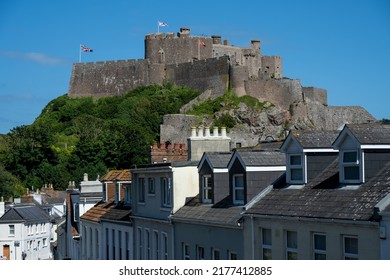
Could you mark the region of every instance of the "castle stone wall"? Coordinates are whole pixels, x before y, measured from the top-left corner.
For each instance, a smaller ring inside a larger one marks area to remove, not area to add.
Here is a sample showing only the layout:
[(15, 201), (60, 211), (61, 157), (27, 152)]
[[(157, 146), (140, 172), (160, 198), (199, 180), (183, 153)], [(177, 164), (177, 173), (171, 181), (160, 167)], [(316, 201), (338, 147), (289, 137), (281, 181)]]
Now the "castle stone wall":
[(198, 90), (202, 92), (208, 90), (208, 89), (215, 93), (223, 94), (229, 83), (229, 62), (227, 57), (222, 57), (220, 58), (212, 58), (201, 61), (195, 61), (188, 63), (184, 63), (177, 65), (166, 65), (166, 80), (174, 83), (179, 86), (187, 86)]
[(261, 69), (260, 71), (261, 75), (267, 78), (279, 78), (279, 79), (283, 77), (282, 72), (282, 58), (279, 56), (262, 56), (261, 59)]
[(327, 90), (313, 87), (302, 87), (303, 95), (303, 99), (305, 100), (309, 100), (315, 102), (317, 102), (323, 105), (328, 105), (327, 92)]
[(182, 144), (183, 143), (187, 143), (187, 139), (191, 134), (191, 127), (198, 125), (198, 119), (195, 115), (175, 114), (168, 114), (163, 116), (163, 122), (160, 126), (160, 142), (165, 143), (169, 142), (173, 145), (176, 143)]
[(291, 104), (295, 102), (303, 101), (302, 91), (302, 87), (300, 81), (296, 79), (289, 79), (285, 78), (283, 79), (269, 79), (251, 80), (245, 81), (245, 90), (247, 94), (254, 97), (259, 99), (261, 101), (269, 101), (285, 110), (289, 110)]
[[(149, 73), (149, 65), (147, 60), (121, 60), (119, 61), (113, 61), (90, 63), (77, 63), (73, 65), (72, 73), (70, 82), (68, 95), (71, 97), (90, 96), (99, 97), (106, 96), (121, 95), (125, 93), (129, 90), (141, 85), (150, 85), (151, 83)], [(155, 82), (162, 79), (154, 75), (153, 82)], [(161, 70), (156, 69), (157, 72)]]

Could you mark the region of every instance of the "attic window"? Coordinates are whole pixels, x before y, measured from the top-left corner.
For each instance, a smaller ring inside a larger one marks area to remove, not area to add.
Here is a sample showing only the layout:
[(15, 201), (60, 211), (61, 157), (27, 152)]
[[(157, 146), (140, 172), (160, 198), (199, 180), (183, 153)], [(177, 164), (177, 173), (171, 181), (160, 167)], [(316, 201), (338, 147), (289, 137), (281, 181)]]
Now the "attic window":
[(233, 203), (237, 205), (241, 205), (244, 204), (244, 179), (243, 174), (238, 174), (233, 176)]
[(358, 183), (361, 181), (360, 174), (359, 158), (358, 153), (357, 151), (344, 151), (342, 152), (341, 173), (341, 181), (347, 183)]
[(202, 178), (202, 202), (205, 203), (212, 203), (213, 196), (212, 181), (211, 175), (203, 175)]
[(303, 162), (302, 155), (298, 154), (293, 154), (288, 156), (288, 160), (289, 166), (288, 173), (289, 183), (296, 184), (300, 184), (304, 183), (303, 168)]

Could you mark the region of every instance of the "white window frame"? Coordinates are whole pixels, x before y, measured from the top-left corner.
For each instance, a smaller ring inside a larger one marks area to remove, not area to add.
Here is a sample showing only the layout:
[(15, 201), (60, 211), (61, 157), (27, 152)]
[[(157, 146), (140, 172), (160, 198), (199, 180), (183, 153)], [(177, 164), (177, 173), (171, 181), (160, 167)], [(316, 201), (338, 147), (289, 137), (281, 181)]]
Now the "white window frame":
[[(264, 260), (268, 260), (268, 258), (264, 258), (265, 254), (265, 250), (269, 251), (270, 253), (271, 258), (269, 259), (272, 259), (272, 229), (268, 228), (262, 228), (261, 231), (262, 244), (261, 253), (261, 258)], [(265, 231), (269, 232), (271, 240), (270, 239), (270, 243), (266, 243), (265, 232)]]
[[(289, 253), (296, 254), (296, 259), (298, 259), (298, 233), (299, 232), (295, 231), (286, 230), (285, 233), (286, 251), (286, 259), (289, 260)], [(295, 243), (296, 246), (294, 247), (289, 246), (289, 233), (295, 233), (296, 238)]]
[(156, 192), (155, 187), (156, 186), (155, 183), (155, 178), (153, 177), (149, 177), (148, 180), (148, 195), (150, 196), (154, 196)]
[(145, 251), (144, 255), (146, 260), (150, 260), (152, 258), (152, 254), (151, 239), (150, 229), (146, 228), (144, 230), (145, 238), (144, 236), (145, 244)]
[(137, 200), (139, 204), (144, 204), (145, 202), (145, 178), (143, 177), (139, 177), (138, 180), (138, 185), (137, 190), (138, 194), (137, 196)]
[[(220, 250), (216, 248), (212, 248), (211, 252), (212, 260), (219, 260), (221, 259), (221, 255)], [(218, 253), (218, 258), (216, 258), (216, 254)]]
[[(212, 203), (213, 197), (213, 187), (212, 176), (209, 174), (207, 174), (202, 176), (202, 203)], [(209, 196), (209, 192), (211, 193)]]
[(9, 225), (9, 236), (15, 236), (15, 225), (11, 224), (13, 225)]
[(238, 256), (237, 252), (229, 250), (228, 251), (228, 260), (238, 260)]
[[(233, 204), (238, 205), (242, 205), (244, 204), (245, 196), (245, 187), (244, 174), (234, 174), (232, 180), (233, 178), (233, 186), (232, 190), (233, 194)], [(236, 186), (236, 178), (238, 178), (241, 177), (242, 179), (242, 186)], [(237, 199), (236, 196), (236, 191), (242, 191), (242, 193), (243, 199)]]
[(182, 243), (182, 248), (183, 260), (190, 260), (190, 245), (187, 243)]
[[(313, 238), (313, 245), (312, 243), (313, 249), (313, 259), (316, 260), (325, 260), (327, 257), (327, 253), (326, 234), (322, 233), (315, 232), (312, 234)], [(325, 237), (325, 250), (323, 249), (316, 248), (316, 238), (317, 236), (321, 236)], [(320, 258), (322, 259), (315, 257), (318, 255), (320, 255), (326, 257), (324, 258)]]
[[(304, 165), (305, 167), (304, 161), (305, 163), (305, 156), (304, 154), (300, 154), (292, 153), (294, 154), (289, 154), (287, 155), (288, 159), (288, 166), (287, 179), (288, 183), (293, 184), (304, 184), (306, 180), (305, 179), (305, 170)], [(292, 175), (292, 170), (301, 170), (301, 174), (302, 178), (301, 180), (295, 180)], [(300, 159), (300, 164), (293, 164), (291, 159), (293, 158), (291, 157), (299, 157)]]
[(197, 245), (196, 248), (196, 259), (199, 260), (205, 260), (205, 248), (202, 246)]
[[(361, 155), (361, 153), (356, 149), (352, 150), (345, 150), (341, 151), (340, 168), (340, 177), (341, 175), (340, 181), (343, 183), (359, 183), (363, 182), (362, 177), (362, 169), (360, 163), (364, 161), (360, 161)], [(345, 168), (348, 167), (354, 167), (358, 168), (359, 178), (357, 179), (346, 179), (345, 176), (346, 175)], [(356, 153), (356, 161), (352, 162), (345, 162), (344, 159), (346, 153), (353, 153), (351, 152)]]
[[(350, 235), (343, 235), (343, 259), (353, 259), (358, 260), (359, 258), (359, 243), (358, 236)], [(346, 252), (346, 240), (347, 238), (356, 240), (357, 244), (357, 253)]]
[(166, 232), (162, 232), (161, 235), (162, 243), (161, 241), (162, 253), (161, 251), (162, 255), (162, 259), (164, 260), (168, 260), (169, 253), (168, 252), (168, 245), (169, 247), (168, 240), (168, 236)]
[(164, 208), (169, 208), (172, 206), (171, 189), (171, 182), (170, 178), (165, 177), (161, 177), (161, 206)]

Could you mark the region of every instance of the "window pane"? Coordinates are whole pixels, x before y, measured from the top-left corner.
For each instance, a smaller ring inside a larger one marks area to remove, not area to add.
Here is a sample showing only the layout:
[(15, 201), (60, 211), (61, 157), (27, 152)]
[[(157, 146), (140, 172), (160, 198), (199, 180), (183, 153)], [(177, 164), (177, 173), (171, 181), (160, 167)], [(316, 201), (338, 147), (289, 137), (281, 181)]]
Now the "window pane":
[(291, 180), (294, 181), (302, 181), (303, 179), (303, 173), (301, 168), (296, 168), (298, 169), (292, 169), (290, 170), (291, 174)]
[(343, 157), (343, 162), (348, 163), (356, 163), (357, 161), (357, 152), (344, 152)]
[(293, 155), (295, 156), (290, 156), (290, 164), (293, 165), (301, 165), (301, 156), (299, 155)]
[(263, 260), (271, 260), (272, 258), (272, 250), (267, 248), (263, 248)]
[(272, 245), (272, 242), (271, 229), (262, 229), (263, 240), (263, 244), (266, 245)]
[(345, 246), (345, 253), (350, 254), (358, 254), (358, 242), (357, 238), (350, 237), (346, 237), (344, 238)]
[(348, 166), (344, 167), (344, 174), (345, 180), (358, 180), (360, 179), (359, 170), (359, 166)]
[(317, 250), (321, 250), (326, 251), (326, 237), (325, 235), (321, 235), (317, 234), (315, 235), (314, 236), (314, 249)]
[(243, 176), (234, 176), (234, 181), (236, 189), (237, 188), (244, 188), (244, 185)]
[(297, 246), (297, 232), (293, 231), (287, 231), (287, 247), (290, 248), (295, 248), (296, 250)]
[(287, 259), (290, 260), (297, 260), (298, 258), (298, 254), (295, 252), (288, 252), (287, 255)]
[(239, 189), (237, 190), (236, 188), (235, 193), (235, 200), (242, 200), (243, 202), (244, 198), (244, 191), (243, 189)]

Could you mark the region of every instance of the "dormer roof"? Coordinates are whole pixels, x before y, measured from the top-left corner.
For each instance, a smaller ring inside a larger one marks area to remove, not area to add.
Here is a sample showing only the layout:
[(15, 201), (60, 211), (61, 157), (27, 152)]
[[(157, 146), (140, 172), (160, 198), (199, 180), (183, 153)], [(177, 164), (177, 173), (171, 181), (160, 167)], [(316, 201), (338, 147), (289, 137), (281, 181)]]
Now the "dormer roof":
[(101, 182), (105, 182), (122, 181), (131, 181), (131, 173), (129, 169), (125, 169), (123, 170), (112, 170), (110, 171), (102, 177), (100, 179)]
[(281, 152), (285, 153), (289, 150), (290, 146), (295, 144), (301, 150), (304, 152), (313, 151), (332, 151), (333, 147), (332, 145), (334, 141), (337, 137), (341, 131), (335, 130), (292, 130), (287, 137), (280, 148)]
[(346, 124), (343, 129), (335, 140), (333, 144), (334, 147), (339, 148), (343, 143), (347, 137), (351, 137), (362, 148), (383, 148), (390, 149), (390, 125), (388, 125), (377, 123), (366, 123), (362, 124)]
[(202, 166), (206, 163), (210, 166), (210, 168), (214, 170), (217, 169), (227, 169), (227, 166), (231, 158), (232, 154), (232, 152), (205, 152), (202, 157), (198, 165), (198, 170), (200, 170)]
[(280, 167), (285, 166), (285, 156), (278, 151), (274, 151), (252, 150), (247, 150), (243, 151), (235, 151), (228, 165), (229, 170), (237, 159), (245, 169), (247, 171), (254, 171), (254, 167)]

